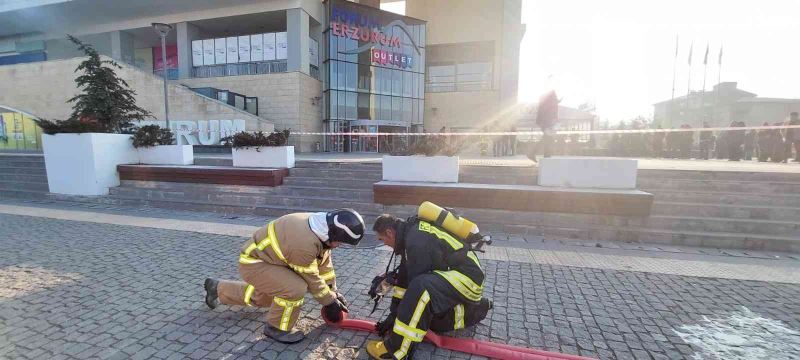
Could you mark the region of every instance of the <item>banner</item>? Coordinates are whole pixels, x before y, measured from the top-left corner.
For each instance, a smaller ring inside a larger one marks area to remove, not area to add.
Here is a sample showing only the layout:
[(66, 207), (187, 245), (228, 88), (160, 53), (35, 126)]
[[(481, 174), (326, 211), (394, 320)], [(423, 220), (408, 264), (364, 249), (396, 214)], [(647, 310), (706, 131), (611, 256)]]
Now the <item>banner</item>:
[(250, 44), (251, 48), (250, 53), (250, 60), (255, 62), (264, 60), (263, 42), (263, 38), (264, 38), (263, 34), (250, 35)]
[(238, 63), (238, 44), (237, 37), (227, 37), (226, 40), (227, 48), (226, 63)]
[(251, 52), (250, 35), (246, 36), (238, 36), (238, 54), (239, 62), (251, 62)]
[(264, 54), (264, 60), (267, 61), (276, 60), (276, 33), (267, 33), (262, 36), (264, 36), (264, 44), (263, 48)]
[(280, 60), (284, 60), (288, 58), (288, 49), (287, 32), (280, 32), (275, 34), (276, 38), (276, 59)]
[(218, 38), (214, 39), (215, 59), (215, 64), (226, 64), (226, 38)]
[(203, 47), (203, 65), (215, 65), (214, 48), (214, 39), (207, 39), (202, 41)]
[(203, 40), (194, 40), (191, 45), (192, 49), (192, 66), (202, 66), (204, 58), (203, 45)]
[[(166, 53), (167, 69), (178, 69), (178, 64), (177, 45), (166, 45)], [(153, 47), (153, 62), (155, 71), (160, 71), (164, 69), (163, 63), (161, 47), (160, 46), (156, 47)]]

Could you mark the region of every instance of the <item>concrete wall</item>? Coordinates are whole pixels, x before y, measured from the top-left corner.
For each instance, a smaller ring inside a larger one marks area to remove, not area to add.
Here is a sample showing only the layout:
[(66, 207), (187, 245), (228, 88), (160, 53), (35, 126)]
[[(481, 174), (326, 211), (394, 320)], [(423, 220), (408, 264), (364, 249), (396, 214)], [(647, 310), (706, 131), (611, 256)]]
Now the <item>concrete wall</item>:
[[(66, 119), (72, 111), (72, 106), (66, 102), (79, 92), (74, 83), (76, 75), (74, 71), (83, 58), (69, 59), (13, 65), (0, 66), (0, 103), (32, 114), (38, 117), (48, 119)], [(170, 120), (244, 119), (248, 130), (272, 130), (272, 124), (263, 119), (220, 102), (199, 95), (184, 87), (172, 82), (169, 89)], [(161, 78), (127, 65), (116, 71), (137, 93), (136, 97), (138, 105), (152, 112), (157, 120), (164, 120), (163, 83)]]
[[(287, 72), (270, 74), (204, 78), (180, 79), (181, 83), (190, 87), (213, 87), (218, 89), (231, 91), (259, 99), (258, 110), (259, 116), (275, 124), (277, 130), (288, 128), (296, 132), (317, 132), (322, 130), (321, 100), (314, 100), (315, 97), (321, 97), (322, 82), (300, 72)], [(321, 141), (321, 137), (296, 135), (291, 137), (291, 143), (296, 146), (298, 151), (307, 152), (314, 150), (316, 141)]]
[(429, 132), (438, 132), (442, 126), (450, 127), (480, 129), (496, 118), (499, 112), (498, 91), (476, 91), (474, 92), (455, 92), (425, 93), (425, 100), (424, 127)]

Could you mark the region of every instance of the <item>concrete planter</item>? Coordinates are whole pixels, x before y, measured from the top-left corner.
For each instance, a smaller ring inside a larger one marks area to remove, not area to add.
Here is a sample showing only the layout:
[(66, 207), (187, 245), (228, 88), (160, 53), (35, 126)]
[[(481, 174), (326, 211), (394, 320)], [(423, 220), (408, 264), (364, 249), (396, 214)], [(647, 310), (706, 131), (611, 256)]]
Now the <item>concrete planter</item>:
[(632, 159), (604, 158), (558, 157), (540, 159), (538, 167), (538, 185), (545, 186), (575, 188), (608, 189), (635, 189), (637, 181), (637, 160)]
[(139, 160), (138, 153), (132, 145), (131, 135), (96, 133), (86, 133), (82, 134), (69, 134), (43, 135), (42, 140), (49, 190), (52, 193), (72, 195), (108, 195), (110, 187), (119, 186), (120, 180), (117, 171), (117, 165), (124, 164), (136, 164)]
[(293, 168), (295, 164), (294, 146), (282, 146), (278, 147), (242, 148), (232, 148), (233, 167), (239, 167), (275, 168)]
[(158, 145), (160, 146), (148, 147), (142, 147), (137, 149), (139, 158), (139, 163), (143, 164), (164, 165), (190, 165), (194, 163), (193, 152), (193, 145)]
[(424, 156), (384, 156), (382, 164), (382, 180), (387, 181), (414, 182), (457, 183), (459, 175), (459, 157), (437, 156), (428, 157)]

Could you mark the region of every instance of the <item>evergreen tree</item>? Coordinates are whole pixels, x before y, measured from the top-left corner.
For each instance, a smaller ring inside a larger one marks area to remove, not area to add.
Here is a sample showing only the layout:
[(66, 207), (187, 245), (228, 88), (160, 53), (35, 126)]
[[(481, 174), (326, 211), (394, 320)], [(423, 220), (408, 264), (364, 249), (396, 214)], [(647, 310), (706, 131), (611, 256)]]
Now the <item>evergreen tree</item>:
[(83, 92), (67, 101), (73, 104), (73, 111), (70, 117), (70, 121), (97, 121), (107, 132), (118, 133), (126, 133), (131, 131), (133, 127), (132, 120), (139, 120), (153, 116), (150, 112), (136, 105), (135, 97), (136, 93), (124, 80), (117, 76), (115, 69), (122, 68), (114, 60), (102, 60), (98, 52), (91, 45), (84, 43), (72, 35), (68, 35), (69, 40), (76, 44), (81, 51), (88, 57), (76, 68), (75, 72), (84, 72), (75, 79), (77, 87)]

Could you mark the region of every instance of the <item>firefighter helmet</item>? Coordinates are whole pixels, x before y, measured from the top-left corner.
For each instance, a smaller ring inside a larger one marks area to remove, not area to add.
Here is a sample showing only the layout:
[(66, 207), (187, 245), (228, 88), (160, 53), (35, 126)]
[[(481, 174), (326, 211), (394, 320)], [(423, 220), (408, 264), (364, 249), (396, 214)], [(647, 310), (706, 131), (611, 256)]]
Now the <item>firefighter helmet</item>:
[(328, 241), (345, 243), (356, 246), (363, 237), (365, 229), (365, 225), (362, 217), (355, 210), (347, 208), (338, 209), (328, 212), (326, 218), (329, 230), (329, 234)]

